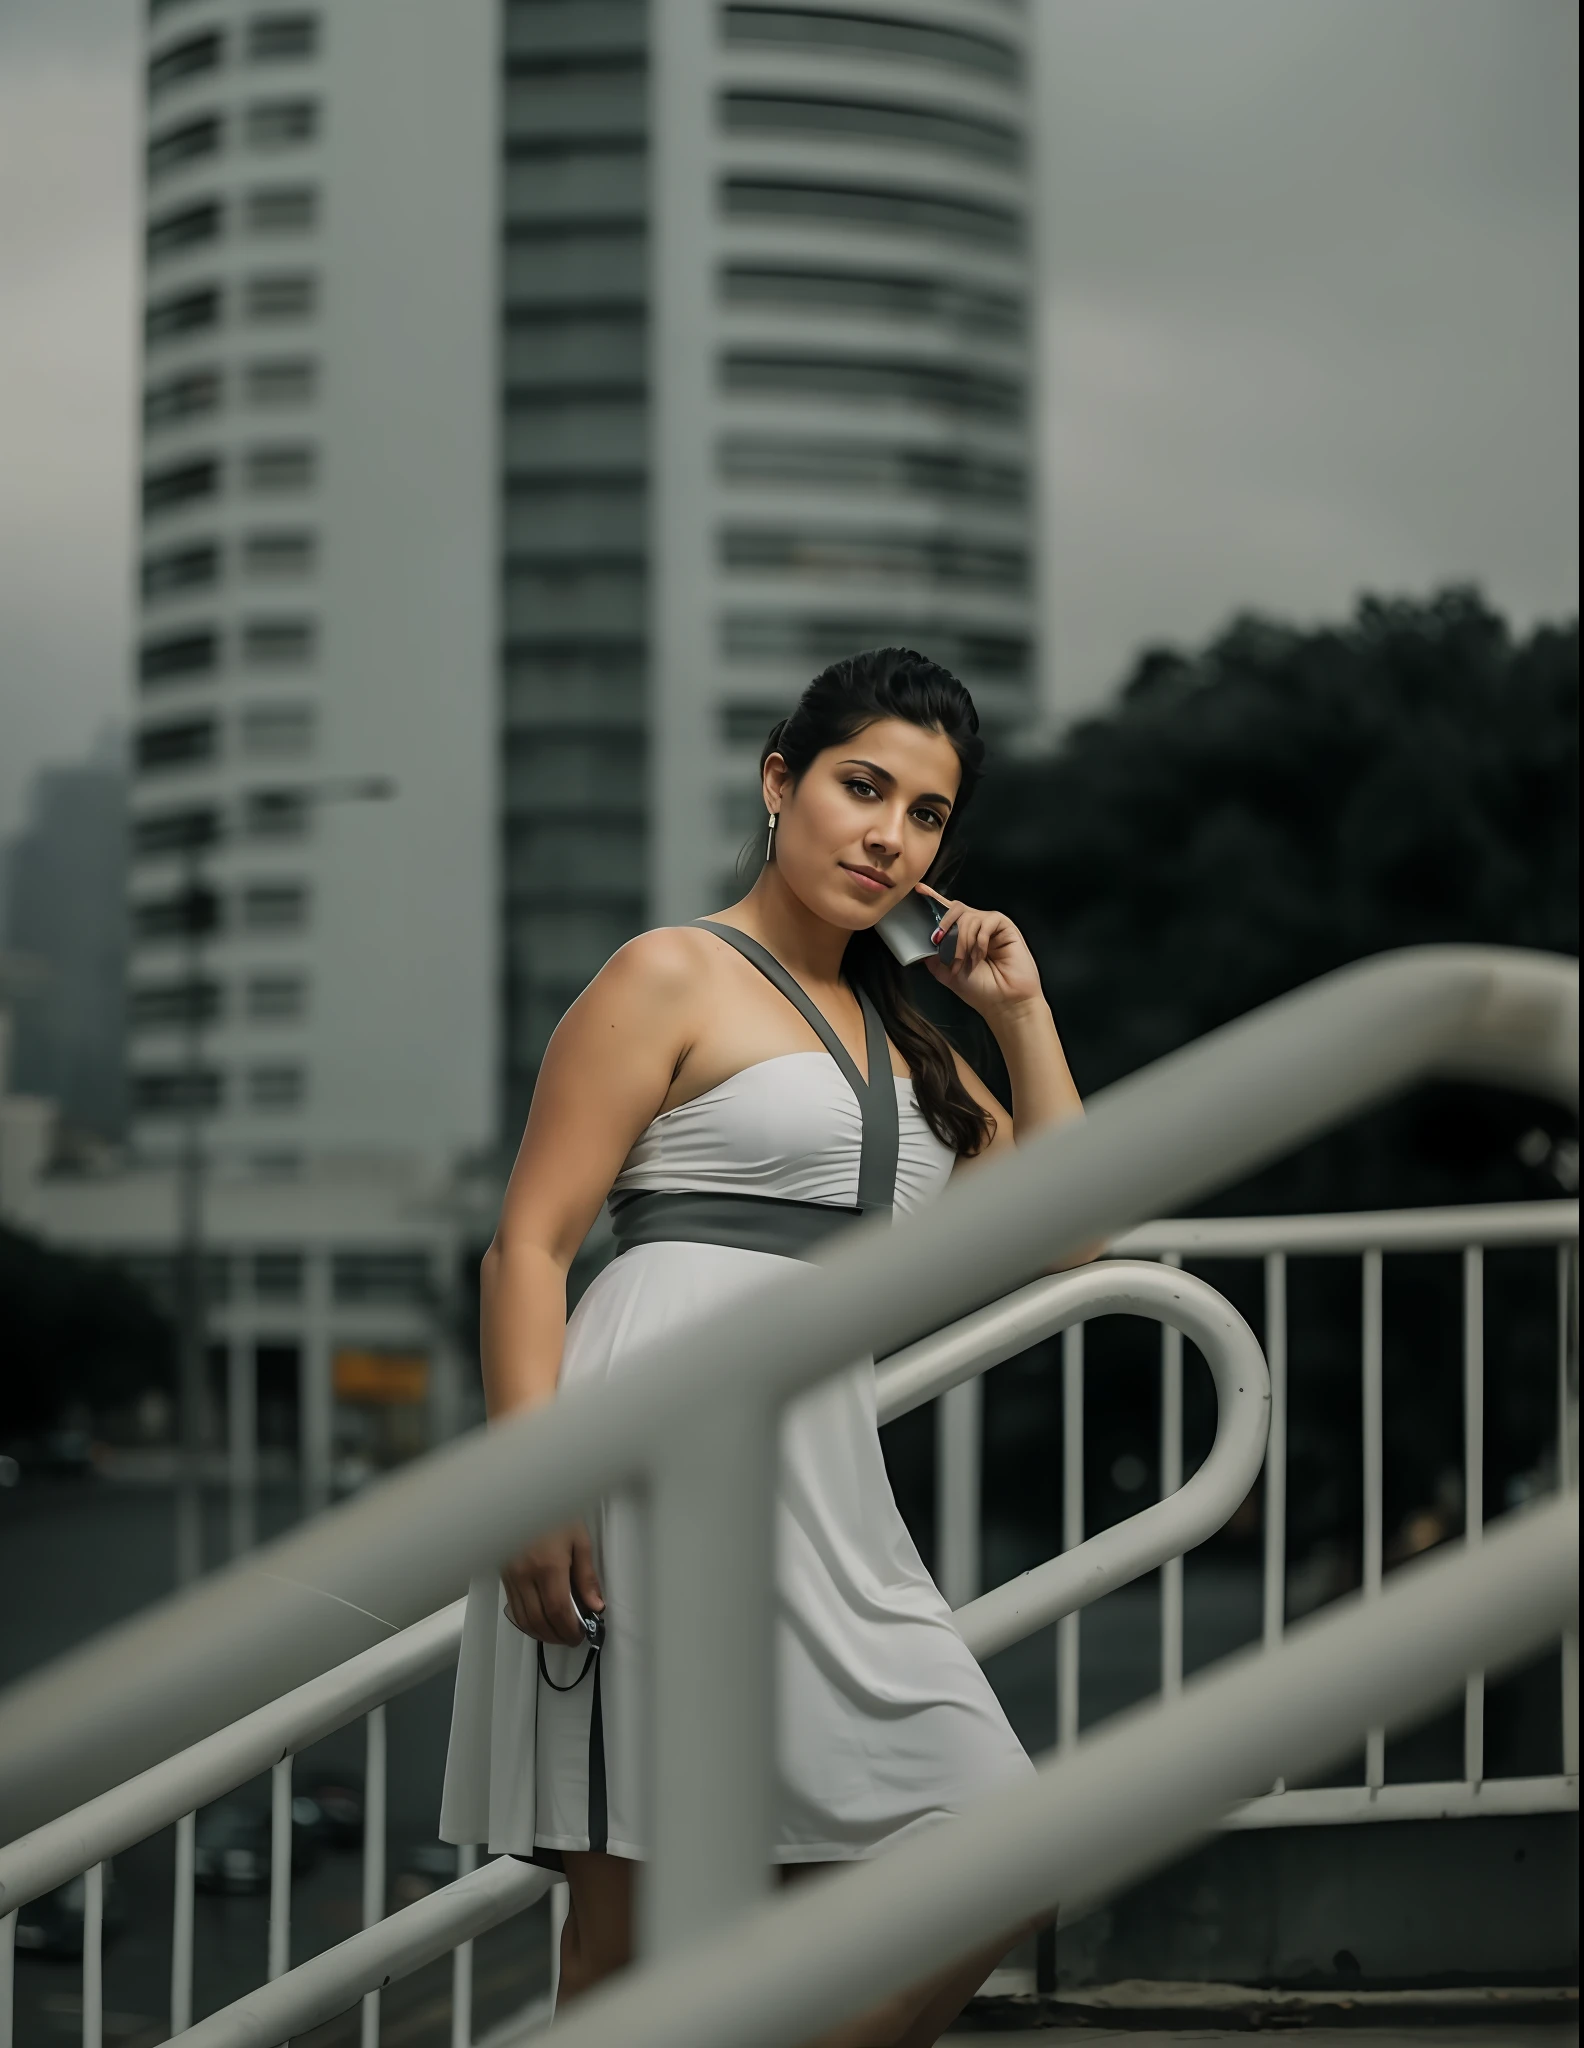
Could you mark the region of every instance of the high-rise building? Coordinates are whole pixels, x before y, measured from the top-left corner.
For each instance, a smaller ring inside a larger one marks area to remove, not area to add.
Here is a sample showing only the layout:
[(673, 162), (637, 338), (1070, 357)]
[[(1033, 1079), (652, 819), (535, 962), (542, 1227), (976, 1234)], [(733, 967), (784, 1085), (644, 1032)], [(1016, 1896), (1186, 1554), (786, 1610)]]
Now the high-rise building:
[[(151, 0), (148, 33), (139, 631), (132, 806), (131, 1112), (140, 1149), (158, 1150), (194, 1073), (184, 1035), (195, 1015), (203, 1027), (196, 1090), (208, 1109), (216, 1165), (290, 1167), (317, 1153), (444, 1155), (494, 1137), (497, 1055), (496, 940), (494, 395), (498, 29), (494, 0), (332, 0), (291, 8), (238, 0)], [(339, 801), (371, 775), (395, 781), (389, 802)]]
[(1014, 729), (1035, 713), (1034, 428), (1030, 359), (1029, 20), (1019, 0), (885, 0), (884, 6), (727, 4), (712, 0), (505, 0), (503, 212), (504, 1021), (506, 1125), (518, 1129), (546, 1038), (565, 1006), (620, 941), (647, 923), (687, 918), (731, 898), (737, 849), (762, 825), (756, 777), (758, 747), (813, 672), (840, 653), (893, 641), (919, 646), (968, 680), (993, 732)]
[(119, 1138), (125, 1120), (125, 926), (124, 905), (126, 781), (118, 733), (110, 730), (87, 762), (43, 769), (32, 784), (28, 822), (7, 848), (3, 916), (0, 920), (9, 973), (0, 975), (0, 1001), (9, 997), (14, 1027), (8, 1083), (17, 1093), (53, 1100), (69, 1128), (100, 1140)]
[[(206, 1343), (244, 1506), (266, 1405), (286, 1401), (307, 1505), (329, 1498), (338, 1458), (405, 1456), (418, 1433), (376, 1426), (384, 1407), (429, 1401), (431, 1437), (478, 1415), (465, 1349), (466, 1269), (499, 1199), (480, 1147), (515, 1144), (547, 1037), (568, 1003), (628, 935), (730, 901), (738, 847), (763, 829), (755, 767), (766, 731), (829, 658), (871, 645), (912, 643), (964, 676), (993, 735), (1036, 717), (1028, 9), (1015, 0), (299, 0), (149, 0), (140, 626), (130, 812), (132, 1162), (112, 1174), (52, 1175), (49, 1106), (20, 1095), (0, 1101), (0, 1207), (22, 1227), (122, 1257), (164, 1287), (177, 1237), (196, 1256), (194, 1181), (166, 1168), (187, 1091), (205, 1106)], [(391, 801), (342, 803), (372, 776), (395, 780)]]
[[(672, 0), (324, 0), (285, 13), (246, 0), (153, 0), (149, 68), (143, 603), (134, 812), (134, 1109), (144, 1138), (182, 1093), (181, 1025), (198, 1008), (217, 1143), (239, 1156), (515, 1139), (547, 1037), (567, 1004), (626, 936), (728, 899), (737, 850), (761, 822), (754, 771), (763, 734), (828, 658), (888, 641), (918, 645), (967, 679), (993, 732), (1014, 730), (1035, 711), (1027, 9), (1017, 0), (887, 0), (875, 6)], [(181, 893), (194, 846), (217, 892), (218, 924), (194, 970)], [(315, 798), (370, 773), (395, 777), (398, 798), (365, 811)]]

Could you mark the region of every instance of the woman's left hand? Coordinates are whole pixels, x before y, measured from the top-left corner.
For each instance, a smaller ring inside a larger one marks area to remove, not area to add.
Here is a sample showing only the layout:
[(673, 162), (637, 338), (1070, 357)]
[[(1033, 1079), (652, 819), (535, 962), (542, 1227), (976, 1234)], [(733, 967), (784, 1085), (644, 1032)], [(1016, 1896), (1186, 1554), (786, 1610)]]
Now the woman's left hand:
[(939, 910), (936, 931), (957, 933), (956, 954), (948, 961), (935, 957), (924, 964), (935, 979), (988, 1018), (996, 1011), (1044, 999), (1038, 969), (1024, 937), (1010, 919), (1000, 912), (974, 909), (921, 883), (916, 886)]

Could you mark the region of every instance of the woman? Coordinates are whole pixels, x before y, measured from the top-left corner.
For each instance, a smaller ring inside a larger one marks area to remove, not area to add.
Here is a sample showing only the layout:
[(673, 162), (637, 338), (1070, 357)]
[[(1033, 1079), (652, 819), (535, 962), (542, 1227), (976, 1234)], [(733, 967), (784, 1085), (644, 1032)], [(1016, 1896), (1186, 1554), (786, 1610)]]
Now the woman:
[[(871, 928), (916, 889), (935, 903), (944, 940), (926, 969), (986, 1019), (1004, 1055), (1020, 1134), (1082, 1113), (1028, 947), (1005, 916), (969, 908), (933, 888), (981, 770), (983, 748), (970, 695), (950, 673), (910, 650), (884, 649), (842, 660), (819, 676), (768, 740), (760, 764), (767, 823), (763, 872), (742, 900), (696, 925), (650, 931), (621, 948), (567, 1012), (550, 1041), (482, 1280), (482, 1358), (489, 1419), (550, 1399), (562, 1383), (619, 1378), (657, 1337), (756, 1284), (864, 1206), (908, 1211), (1014, 1141), (1013, 1117), (907, 998), (902, 971)], [(791, 1403), (783, 1423), (777, 1536), (780, 1864), (789, 1876), (866, 1856), (948, 1816), (1031, 1766), (909, 1539), (889, 1489), (877, 1437), (872, 1363), (863, 1360)], [(575, 1997), (630, 1956), (633, 1864), (643, 1856), (642, 1532), (633, 1503), (615, 1498), (582, 1523), (540, 1540), (471, 1588), (457, 1683), (440, 1834), (565, 1869), (571, 1897), (561, 1956), (561, 1997)], [(1004, 1951), (1005, 1942), (828, 2038), (831, 2045), (932, 2043)], [(565, 1274), (607, 1196), (619, 1250), (566, 1319)], [(591, 1656), (577, 1610), (604, 1617), (605, 1647)]]

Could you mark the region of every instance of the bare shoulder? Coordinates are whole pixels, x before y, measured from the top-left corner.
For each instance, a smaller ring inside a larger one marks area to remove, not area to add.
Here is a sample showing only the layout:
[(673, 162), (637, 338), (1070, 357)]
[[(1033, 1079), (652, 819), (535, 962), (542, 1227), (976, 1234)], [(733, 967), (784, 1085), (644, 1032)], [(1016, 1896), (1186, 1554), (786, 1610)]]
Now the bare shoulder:
[(705, 934), (684, 928), (664, 927), (640, 934), (619, 948), (593, 978), (572, 1007), (586, 1020), (597, 1018), (612, 1023), (631, 1017), (649, 1028), (679, 1019), (697, 1003), (701, 983), (713, 963)]

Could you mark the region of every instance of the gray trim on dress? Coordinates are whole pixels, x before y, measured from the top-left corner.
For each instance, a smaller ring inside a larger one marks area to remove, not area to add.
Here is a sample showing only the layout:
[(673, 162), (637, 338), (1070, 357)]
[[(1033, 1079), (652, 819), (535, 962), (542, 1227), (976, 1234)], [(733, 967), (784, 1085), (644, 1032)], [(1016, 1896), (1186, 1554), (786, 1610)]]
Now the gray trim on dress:
[(665, 1242), (711, 1243), (804, 1259), (836, 1229), (862, 1215), (893, 1213), (899, 1146), (899, 1124), (895, 1085), (883, 1023), (869, 995), (856, 990), (865, 1025), (868, 1078), (861, 1077), (849, 1052), (818, 1007), (779, 961), (750, 936), (706, 918), (693, 921), (729, 944), (772, 982), (815, 1031), (855, 1095), (862, 1121), (858, 1198), (855, 1207), (726, 1192), (634, 1191), (609, 1197), (612, 1230), (620, 1254), (638, 1244)]

